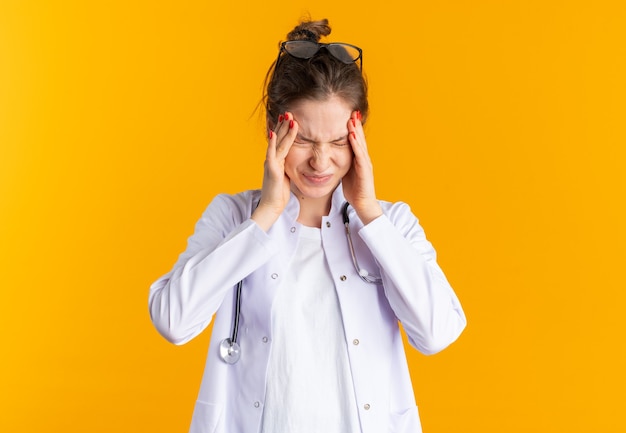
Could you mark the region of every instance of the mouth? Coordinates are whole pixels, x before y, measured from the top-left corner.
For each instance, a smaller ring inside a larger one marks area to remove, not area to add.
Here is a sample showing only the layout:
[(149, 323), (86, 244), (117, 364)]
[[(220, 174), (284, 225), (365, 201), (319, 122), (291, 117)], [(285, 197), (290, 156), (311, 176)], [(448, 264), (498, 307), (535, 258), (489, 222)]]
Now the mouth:
[(331, 179), (332, 179), (332, 175), (309, 175), (303, 174), (304, 178), (310, 183), (314, 185), (322, 185), (326, 183)]

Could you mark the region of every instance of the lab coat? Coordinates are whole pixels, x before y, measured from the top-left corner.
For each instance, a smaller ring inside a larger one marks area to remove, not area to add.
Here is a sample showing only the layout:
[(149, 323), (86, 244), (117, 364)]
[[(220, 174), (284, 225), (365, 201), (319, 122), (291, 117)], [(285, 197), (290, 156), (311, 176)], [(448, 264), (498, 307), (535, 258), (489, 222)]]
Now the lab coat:
[[(173, 344), (184, 344), (204, 330), (216, 313), (203, 377), (189, 433), (258, 433), (262, 420), (268, 362), (272, 344), (271, 314), (274, 295), (284, 279), (299, 239), (299, 203), (293, 193), (283, 213), (267, 233), (249, 218), (260, 197), (259, 190), (232, 195), (219, 195), (208, 206), (173, 269), (150, 287), (149, 306), (152, 321), (159, 332)], [(466, 320), (458, 299), (436, 262), (435, 252), (407, 204), (381, 202), (384, 214), (364, 227), (354, 211), (350, 210), (350, 227), (359, 266), (383, 278), (383, 285), (363, 282), (355, 270), (348, 247), (341, 212), (345, 200), (340, 184), (333, 194), (331, 210), (322, 220), (321, 231), (322, 243), (340, 306), (362, 433), (401, 432), (422, 432), (398, 322), (402, 323), (410, 343), (422, 353), (433, 354), (443, 349), (455, 340), (465, 327)], [(226, 364), (219, 356), (219, 343), (232, 333), (235, 287), (239, 280), (243, 280), (241, 315), (238, 340), (241, 346), (241, 358), (235, 365)]]

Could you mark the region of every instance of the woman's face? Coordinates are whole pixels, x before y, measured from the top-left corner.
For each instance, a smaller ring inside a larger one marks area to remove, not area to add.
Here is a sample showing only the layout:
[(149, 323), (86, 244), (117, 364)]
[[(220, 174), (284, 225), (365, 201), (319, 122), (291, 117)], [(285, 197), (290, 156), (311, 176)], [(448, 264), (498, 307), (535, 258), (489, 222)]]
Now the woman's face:
[(290, 107), (290, 111), (298, 125), (298, 134), (285, 160), (285, 171), (291, 182), (291, 190), (300, 198), (311, 199), (330, 198), (333, 192), (352, 165), (353, 154), (348, 137), (348, 122), (352, 113), (352, 108), (343, 99), (334, 96), (322, 101), (303, 100)]

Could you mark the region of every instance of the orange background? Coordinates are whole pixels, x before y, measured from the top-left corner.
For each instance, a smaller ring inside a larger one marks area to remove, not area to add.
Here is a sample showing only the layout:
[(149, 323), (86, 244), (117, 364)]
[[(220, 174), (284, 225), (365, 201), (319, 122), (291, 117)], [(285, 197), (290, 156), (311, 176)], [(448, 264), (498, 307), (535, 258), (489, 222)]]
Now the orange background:
[(367, 129), (380, 198), (407, 201), (419, 217), (467, 313), (469, 326), (458, 342), (442, 353), (428, 358), (410, 350), (411, 370), (425, 432), (626, 432), (624, 393), (626, 386), (623, 311), (625, 300), (625, 195), (626, 9), (622, 1), (495, 0), (347, 2), (319, 0), (309, 2), (111, 1), (106, 2), (3, 0), (0, 4), (0, 262), (1, 289), (0, 432), (186, 432), (199, 385), (209, 333), (180, 348), (166, 343), (151, 326), (147, 309), (148, 285), (172, 266), (205, 206), (219, 192), (236, 192), (260, 185), (265, 142), (263, 119), (255, 109), (266, 69), (275, 58), (277, 44), (305, 12), (331, 19), (332, 40), (355, 43), (364, 49), (364, 66), (369, 79), (372, 110)]

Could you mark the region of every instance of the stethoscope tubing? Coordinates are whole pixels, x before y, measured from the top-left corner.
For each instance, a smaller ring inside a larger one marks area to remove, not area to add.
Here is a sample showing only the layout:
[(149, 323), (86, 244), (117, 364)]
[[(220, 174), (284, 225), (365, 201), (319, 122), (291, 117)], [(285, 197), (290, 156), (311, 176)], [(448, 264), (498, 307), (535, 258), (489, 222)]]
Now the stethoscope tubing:
[[(237, 283), (235, 294), (235, 301), (233, 327), (231, 337), (222, 340), (219, 350), (219, 354), (223, 361), (229, 364), (233, 364), (237, 362), (241, 355), (241, 349), (238, 343), (238, 332), (242, 299), (242, 293), (243, 279)], [(361, 268), (358, 263), (351, 236), (349, 226), (349, 218), (348, 213), (349, 203), (346, 201), (342, 206), (342, 215), (346, 233), (347, 240), (353, 265), (359, 276), (364, 282), (372, 284), (382, 284), (382, 278), (372, 275), (366, 270)]]
[(342, 207), (342, 212), (343, 220), (346, 232), (346, 236), (350, 252), (351, 257), (354, 267), (357, 272), (359, 276), (364, 282), (372, 284), (382, 284), (382, 278), (372, 275), (366, 270), (361, 268), (356, 257), (356, 256), (349, 227), (349, 222), (348, 209), (350, 205), (346, 200)]
[(240, 280), (237, 285), (236, 292), (235, 307), (235, 311), (233, 327), (231, 339), (231, 343), (237, 343), (240, 314), (241, 304), (241, 300), (243, 280)]

